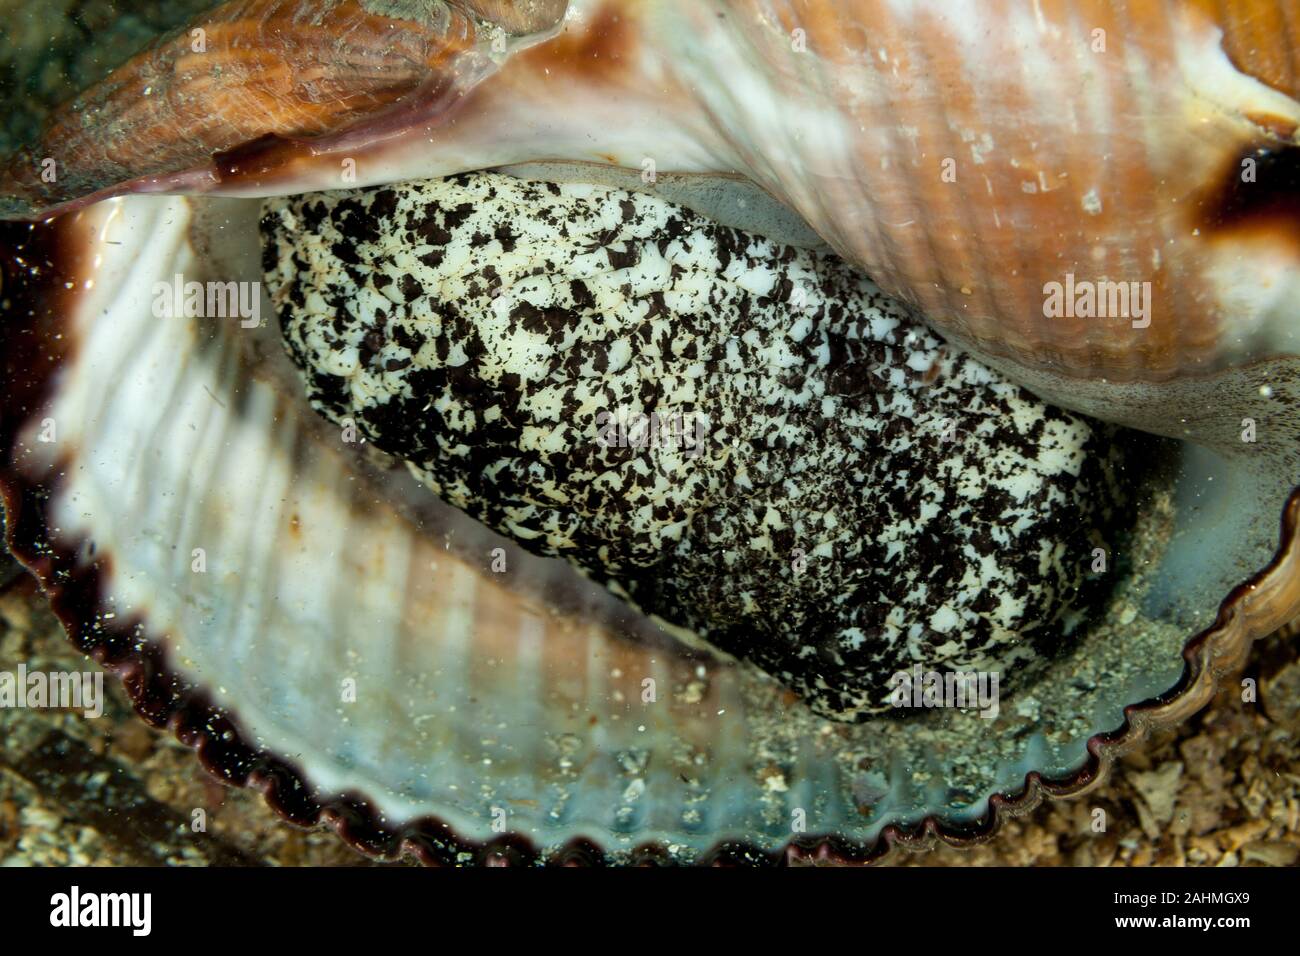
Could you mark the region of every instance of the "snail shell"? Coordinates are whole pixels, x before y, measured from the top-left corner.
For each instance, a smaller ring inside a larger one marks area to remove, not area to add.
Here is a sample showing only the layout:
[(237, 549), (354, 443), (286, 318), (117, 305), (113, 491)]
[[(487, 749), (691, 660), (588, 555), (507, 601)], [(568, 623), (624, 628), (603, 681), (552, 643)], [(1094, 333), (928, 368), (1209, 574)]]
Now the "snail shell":
[[(979, 352), (1079, 378), (1156, 381), (1292, 348), (1300, 250), (1296, 80), (1289, 67), (1297, 27), (1279, 11), (1207, 3), (954, 8), (941, 0), (825, 2), (573, 3), (560, 36), (538, 43), (557, 27), (565, 4), (427, 3), (394, 20), (383, 4), (338, 0), (301, 9), (287, 0), (242, 0), (222, 5), (204, 20), (208, 53), (195, 54), (187, 32), (139, 56), (52, 121), (38, 146), (13, 158), (1, 183), (11, 213), (40, 214), (122, 191), (296, 192), (339, 186), (341, 160), (354, 160), (357, 185), (443, 175), (486, 166), (558, 159), (684, 172), (736, 172), (762, 185), (805, 218), (838, 251), (963, 344)], [(1045, 287), (1067, 277), (1151, 283), (1149, 326), (1044, 313)], [(68, 170), (52, 185), (38, 180), (40, 156), (55, 156)], [(231, 157), (227, 151), (260, 140), (259, 147)]]
[[(659, 839), (700, 860), (729, 838), (770, 853), (789, 845), (791, 812), (814, 808), (810, 845), (867, 855), (905, 835), (916, 841), (994, 826), (1002, 808), (1093, 785), (1114, 752), (1092, 736), (1121, 744), (1199, 707), (1254, 638), (1300, 612), (1296, 546), (1297, 388), (1296, 23), (1249, 4), (1007, 5), (957, 9), (946, 3), (571, 3), (561, 22), (559, 5), (306, 3), (224, 3), (202, 21), (210, 59), (189, 60), (190, 30), (142, 54), (53, 120), (38, 145), (10, 159), (0, 180), (0, 212), (29, 218), (69, 212), (49, 226), (5, 228), (7, 393), (0, 407), (0, 447), (10, 544), (51, 590), (76, 638), (126, 674), (145, 713), (174, 725), (235, 781), (257, 783), (295, 821), (329, 820), (367, 850), (451, 859), (467, 844), (492, 840), (493, 809), (513, 799), (511, 828), (542, 849), (586, 837), (617, 856)], [(497, 541), (404, 501), (411, 490), (322, 437), (264, 351), (218, 323), (157, 322), (149, 312), (148, 285), (177, 275), (257, 281), (250, 205), (210, 197), (278, 194), (392, 181), (556, 159), (649, 172), (738, 176), (758, 184), (953, 341), (1060, 405), (1182, 440), (1147, 516), (1150, 550), (1129, 556), (1144, 567), (1070, 666), (1108, 675), (1090, 698), (1059, 668), (1042, 686), (1037, 717), (1010, 713), (995, 728), (955, 720), (833, 733), (746, 672), (623, 635), (639, 626), (511, 550), (508, 584), (480, 565)], [(1078, 282), (1150, 283), (1150, 318), (1045, 315), (1051, 285)], [(339, 719), (340, 660), (361, 688), (360, 709)], [(966, 777), (935, 755), (958, 752), (994, 770)], [(221, 557), (217, 575), (195, 575), (188, 543)], [(671, 690), (659, 709), (638, 708), (646, 677)], [(53, 184), (37, 173), (47, 155), (65, 171)], [(57, 445), (39, 439), (46, 419), (61, 425)]]

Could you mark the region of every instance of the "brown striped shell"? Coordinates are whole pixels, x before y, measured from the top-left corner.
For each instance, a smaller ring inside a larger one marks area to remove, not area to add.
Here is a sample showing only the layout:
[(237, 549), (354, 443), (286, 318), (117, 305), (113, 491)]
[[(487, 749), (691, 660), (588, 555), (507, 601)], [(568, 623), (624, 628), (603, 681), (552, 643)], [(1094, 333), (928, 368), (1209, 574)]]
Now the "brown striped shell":
[[(501, 42), (500, 31), (544, 36), (561, 15), (560, 5), (428, 4), (394, 30), (376, 3), (335, 2), (300, 11), (287, 0), (242, 0), (219, 7), (206, 22), (206, 53), (191, 53), (189, 33), (136, 58), (50, 124), (38, 150), (14, 159), (3, 190), (35, 211), (137, 180), (134, 188), (235, 191), (338, 185), (340, 157), (356, 159), (360, 184), (532, 160), (583, 160), (640, 168), (648, 158), (662, 171), (739, 171), (791, 205), (836, 248), (962, 343), (984, 354), (1081, 377), (1158, 381), (1276, 352), (1286, 344), (1300, 258), (1294, 16), (1284, 6), (1177, 2), (953, 6), (933, 0), (840, 2), (574, 3), (563, 33), (547, 43)], [(1044, 313), (1045, 286), (1071, 277), (1150, 284), (1150, 326)], [(33, 182), (39, 156), (68, 164), (57, 185)], [(260, 139), (263, 145), (245, 158), (208, 158)], [(371, 122), (368, 141), (343, 133), (364, 118)], [(313, 143), (276, 150), (264, 137)], [(392, 122), (423, 134), (394, 135)]]

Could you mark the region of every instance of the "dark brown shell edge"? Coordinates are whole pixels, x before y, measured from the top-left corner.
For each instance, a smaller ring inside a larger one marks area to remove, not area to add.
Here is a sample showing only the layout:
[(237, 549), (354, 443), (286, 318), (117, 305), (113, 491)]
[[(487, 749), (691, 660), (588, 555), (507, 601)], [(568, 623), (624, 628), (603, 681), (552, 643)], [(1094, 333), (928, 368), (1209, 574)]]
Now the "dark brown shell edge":
[[(674, 862), (665, 846), (651, 843), (611, 854), (592, 839), (575, 838), (559, 849), (545, 852), (524, 835), (510, 834), (482, 843), (460, 837), (448, 824), (431, 816), (390, 827), (361, 794), (318, 794), (301, 770), (288, 761), (245, 744), (235, 715), (216, 706), (202, 688), (187, 684), (169, 664), (165, 644), (146, 632), (143, 620), (104, 619), (101, 580), (112, 560), (103, 554), (84, 566), (77, 550), (54, 546), (47, 531), (46, 504), (54, 489), (39, 487), (24, 479), (15, 466), (16, 440), (28, 409), (40, 406), (67, 345), (53, 334), (69, 304), (81, 256), (71, 223), (73, 215), (39, 224), (0, 223), (0, 304), (0, 354), (7, 392), (0, 410), (0, 499), (7, 521), (6, 543), (13, 555), (33, 573), (74, 645), (120, 679), (138, 714), (153, 727), (170, 729), (179, 741), (195, 750), (204, 769), (226, 785), (259, 789), (270, 809), (298, 827), (330, 826), (345, 843), (367, 856), (390, 861), (409, 854), (428, 866), (472, 863), (487, 865), (667, 865)], [(768, 866), (799, 863), (876, 864), (901, 849), (926, 850), (941, 842), (960, 849), (989, 841), (1005, 820), (1028, 814), (1045, 799), (1086, 794), (1102, 784), (1117, 758), (1139, 746), (1153, 731), (1180, 723), (1209, 703), (1224, 676), (1243, 667), (1253, 640), (1281, 626), (1300, 600), (1300, 488), (1290, 495), (1281, 519), (1281, 546), (1269, 566), (1226, 596), (1212, 625), (1190, 639), (1183, 651), (1186, 666), (1178, 684), (1164, 695), (1126, 707), (1123, 726), (1088, 741), (1088, 758), (1079, 770), (1056, 779), (1029, 772), (1020, 791), (992, 795), (987, 815), (973, 824), (950, 824), (933, 813), (914, 825), (888, 824), (870, 844), (831, 834), (799, 836), (775, 852), (741, 842), (720, 842), (695, 861), (702, 866)], [(1268, 610), (1270, 594), (1286, 612)]]

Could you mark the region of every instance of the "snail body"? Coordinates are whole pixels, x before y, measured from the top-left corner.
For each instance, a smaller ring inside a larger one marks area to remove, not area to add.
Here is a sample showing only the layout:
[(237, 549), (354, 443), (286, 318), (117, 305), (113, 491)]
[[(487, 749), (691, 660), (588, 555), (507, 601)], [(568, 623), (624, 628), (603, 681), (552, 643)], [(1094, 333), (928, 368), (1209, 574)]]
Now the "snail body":
[(1094, 543), (1112, 540), (1122, 501), (1114, 436), (1081, 418), (1044, 405), (968, 358), (951, 354), (933, 334), (835, 257), (786, 247), (709, 222), (659, 198), (576, 184), (557, 185), (480, 175), (272, 201), (263, 220), (270, 292), (313, 407), (404, 461), (440, 497), (540, 554), (564, 556), (643, 610), (775, 675), (820, 714), (842, 719), (893, 711), (893, 677), (910, 669), (1013, 672), (1061, 640), (1073, 600), (1085, 585)]

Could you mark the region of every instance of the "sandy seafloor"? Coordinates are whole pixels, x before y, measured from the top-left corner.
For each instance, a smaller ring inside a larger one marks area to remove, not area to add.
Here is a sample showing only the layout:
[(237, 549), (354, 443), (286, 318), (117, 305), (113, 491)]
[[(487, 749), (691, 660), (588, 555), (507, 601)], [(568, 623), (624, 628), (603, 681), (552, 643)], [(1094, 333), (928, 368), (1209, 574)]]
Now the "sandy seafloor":
[[(1300, 644), (1294, 638), (1297, 629), (1257, 644), (1247, 672), (1259, 682), (1260, 701), (1243, 704), (1229, 679), (1212, 706), (1175, 733), (1168, 733), (1125, 758), (1106, 787), (1078, 800), (1046, 804), (1028, 816), (1008, 823), (994, 841), (969, 851), (947, 849), (897, 856), (892, 865), (1295, 865), (1300, 859)], [(106, 716), (92, 721), (70, 711), (0, 710), (0, 864), (365, 865), (366, 861), (327, 832), (302, 832), (280, 821), (256, 793), (227, 789), (205, 774), (190, 750), (135, 718), (121, 688), (111, 678)], [(0, 0), (5, 33), (0, 52), (0, 149), (31, 139), (46, 109), (114, 66), (156, 35), (208, 4), (202, 0), (45, 0)], [(92, 666), (68, 643), (29, 577), (12, 578), (8, 558), (0, 555), (0, 671), (12, 671), (21, 663), (40, 670), (81, 670)], [(188, 823), (196, 807), (207, 811), (208, 833), (193, 834)], [(1097, 807), (1106, 810), (1106, 832), (1092, 832)]]

